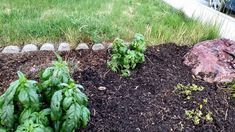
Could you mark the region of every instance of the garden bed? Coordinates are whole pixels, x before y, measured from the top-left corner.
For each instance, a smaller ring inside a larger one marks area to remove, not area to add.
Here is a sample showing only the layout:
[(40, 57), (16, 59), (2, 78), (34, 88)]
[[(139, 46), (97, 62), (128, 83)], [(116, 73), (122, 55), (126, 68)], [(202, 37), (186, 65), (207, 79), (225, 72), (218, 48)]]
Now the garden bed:
[[(114, 73), (107, 68), (106, 63), (110, 52), (105, 50), (95, 52), (91, 50), (71, 51), (61, 53), (62, 57), (69, 62), (74, 79), (85, 87), (85, 92), (89, 98), (89, 107), (91, 111), (91, 119), (88, 126), (84, 131), (182, 131), (233, 131), (235, 128), (234, 124), (235, 120), (235, 100), (229, 100), (230, 94), (228, 89), (222, 88), (215, 84), (209, 84), (192, 76), (191, 69), (183, 64), (183, 57), (189, 49), (187, 46), (179, 47), (174, 44), (167, 44), (148, 48), (145, 54), (146, 61), (131, 72), (131, 76), (126, 78), (122, 77), (118, 74)], [(4, 54), (0, 54), (0, 80), (1, 94), (9, 85), (9, 83), (17, 78), (16, 72), (20, 70), (26, 74), (28, 78), (37, 80), (36, 76), (41, 68), (45, 67), (51, 64), (52, 60), (55, 60), (54, 52), (40, 51), (38, 52), (33, 52), (8, 55)], [(202, 120), (199, 125), (194, 125), (191, 120), (186, 119), (185, 110), (195, 109), (204, 98), (208, 98), (208, 103), (202, 108), (212, 112), (213, 121), (209, 123)], [(175, 91), (175, 86), (180, 83), (185, 85), (190, 84), (194, 84), (206, 87), (203, 91), (193, 93), (190, 100), (185, 99), (182, 95)]]

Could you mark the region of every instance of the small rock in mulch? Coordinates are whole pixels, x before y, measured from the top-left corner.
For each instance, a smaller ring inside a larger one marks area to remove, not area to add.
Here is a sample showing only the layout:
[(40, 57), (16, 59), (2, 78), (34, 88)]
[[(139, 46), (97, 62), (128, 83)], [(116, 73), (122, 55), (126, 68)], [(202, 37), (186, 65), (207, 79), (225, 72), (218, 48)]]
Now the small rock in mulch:
[(58, 51), (69, 51), (70, 49), (70, 45), (67, 43), (61, 43), (58, 48)]
[(22, 52), (36, 51), (38, 50), (38, 47), (36, 45), (32, 44), (28, 44), (24, 46), (22, 50)]
[(85, 43), (82, 43), (78, 44), (77, 48), (76, 49), (76, 50), (89, 49), (89, 46)]
[(20, 48), (17, 46), (9, 46), (5, 47), (2, 51), (2, 53), (19, 53), (20, 52)]
[(98, 90), (102, 91), (106, 90), (106, 87), (102, 86), (101, 86), (97, 88), (99, 89)]
[(189, 66), (192, 67), (192, 71), (194, 75), (203, 79), (206, 81), (211, 83), (216, 82), (231, 82), (234, 78), (235, 80), (235, 42), (231, 40), (225, 39), (214, 39), (216, 40), (205, 41), (197, 44), (189, 51), (185, 57), (185, 59), (184, 63)]
[(100, 44), (95, 44), (92, 46), (92, 50), (97, 51), (97, 50), (101, 50), (105, 49), (105, 46), (104, 45), (99, 43)]
[(53, 44), (49, 43), (44, 43), (46, 44), (43, 44), (41, 48), (40, 49), (40, 50), (47, 51), (54, 51), (55, 49)]

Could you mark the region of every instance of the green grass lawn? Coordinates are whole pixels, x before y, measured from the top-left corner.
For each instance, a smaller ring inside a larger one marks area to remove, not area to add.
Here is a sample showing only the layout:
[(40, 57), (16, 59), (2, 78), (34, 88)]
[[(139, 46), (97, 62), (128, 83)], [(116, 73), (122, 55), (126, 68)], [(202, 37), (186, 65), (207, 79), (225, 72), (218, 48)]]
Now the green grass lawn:
[(113, 41), (117, 36), (127, 41), (131, 40), (135, 33), (140, 33), (144, 35), (149, 44), (155, 44), (167, 42), (175, 42), (179, 44), (193, 44), (199, 41), (218, 37), (218, 30), (214, 27), (206, 26), (187, 18), (181, 13), (175, 11), (165, 4), (160, 0), (0, 0), (0, 46), (12, 44), (21, 45), (25, 43), (32, 43), (55, 42), (65, 41), (74, 44), (81, 42), (92, 42)]

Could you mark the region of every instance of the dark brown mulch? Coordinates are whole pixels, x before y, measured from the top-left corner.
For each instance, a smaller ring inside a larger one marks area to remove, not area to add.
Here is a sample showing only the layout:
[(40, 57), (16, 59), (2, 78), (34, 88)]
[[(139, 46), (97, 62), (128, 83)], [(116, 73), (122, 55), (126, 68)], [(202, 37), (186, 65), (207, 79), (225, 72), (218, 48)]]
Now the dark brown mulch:
[[(218, 87), (214, 84), (209, 84), (200, 80), (195, 79), (192, 75), (189, 68), (183, 64), (183, 57), (190, 48), (184, 47), (179, 47), (173, 44), (167, 44), (148, 48), (146, 52), (146, 61), (137, 67), (129, 78), (124, 78), (106, 68), (106, 64), (108, 52), (104, 51), (95, 52), (91, 51), (74, 51), (62, 53), (62, 55), (70, 64), (75, 80), (84, 85), (86, 94), (89, 96), (89, 107), (92, 113), (90, 122), (87, 129), (82, 130), (84, 131), (124, 131), (128, 132), (137, 131), (149, 132), (156, 131), (207, 131), (235, 131), (235, 100), (229, 100), (229, 94), (228, 89)], [(0, 83), (1, 91), (5, 90), (11, 81), (16, 79), (16, 71), (21, 70), (26, 73), (29, 78), (36, 79), (35, 75), (40, 68), (51, 64), (51, 61), (55, 59), (54, 53), (46, 52), (34, 52), (30, 53), (13, 55), (0, 55)], [(206, 98), (208, 99), (208, 104), (204, 106), (203, 110), (212, 111), (214, 120), (210, 123), (202, 120), (200, 124), (196, 126), (191, 121), (186, 119), (185, 114), (185, 110), (190, 110), (196, 108), (201, 101)], [(179, 83), (186, 84), (195, 84), (205, 86), (205, 91), (193, 93), (191, 100), (187, 100), (175, 91), (175, 86)], [(103, 91), (97, 89), (101, 86), (108, 88)]]

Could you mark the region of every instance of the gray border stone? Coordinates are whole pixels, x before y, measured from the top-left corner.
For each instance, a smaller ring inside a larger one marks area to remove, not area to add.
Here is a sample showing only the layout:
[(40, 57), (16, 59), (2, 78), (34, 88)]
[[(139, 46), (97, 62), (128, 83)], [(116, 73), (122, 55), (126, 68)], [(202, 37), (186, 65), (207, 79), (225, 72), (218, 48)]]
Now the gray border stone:
[(55, 51), (54, 45), (50, 43), (46, 43), (42, 45), (40, 49), (40, 50), (45, 51)]
[(2, 53), (19, 53), (20, 52), (20, 48), (18, 46), (14, 46), (13, 45), (5, 47), (2, 51)]
[(62, 44), (61, 42), (58, 48), (58, 51), (70, 51), (70, 45), (68, 43), (63, 42)]
[(89, 46), (85, 43), (81, 43), (77, 45), (79, 46), (76, 47), (76, 50), (80, 50), (85, 49), (85, 50), (89, 49)]
[(94, 44), (92, 47), (92, 50), (96, 51), (105, 49), (105, 46), (103, 44), (99, 43), (98, 44)]
[[(5, 53), (20, 53), (20, 51), (23, 52), (28, 52), (41, 50), (42, 51), (55, 51), (57, 48), (59, 52), (60, 51), (70, 51), (71, 49), (70, 45), (68, 43), (64, 42), (62, 42), (58, 47), (55, 45), (51, 43), (44, 43), (40, 48), (36, 46), (38, 45), (32, 44), (27, 44), (23, 46), (22, 50), (20, 50), (20, 47), (12, 45), (0, 48), (0, 52)], [(103, 50), (108, 48), (112, 48), (112, 43), (107, 43), (101, 44), (103, 43), (98, 43), (96, 44), (95, 44), (90, 48), (94, 51)], [(80, 43), (76, 48), (76, 50), (85, 50), (90, 49), (89, 45), (85, 43)]]
[(32, 44), (26, 44), (23, 48), (21, 52), (25, 52), (36, 51), (38, 50), (38, 47), (36, 45)]

